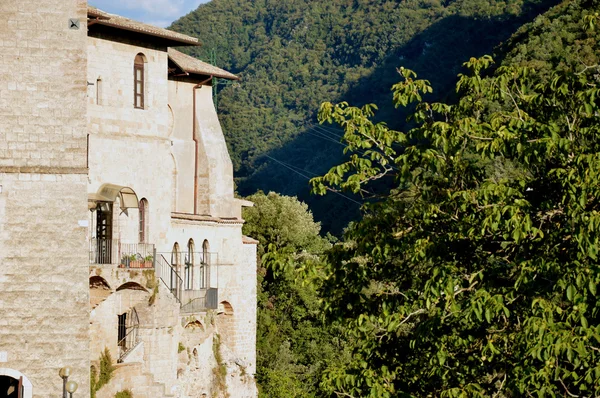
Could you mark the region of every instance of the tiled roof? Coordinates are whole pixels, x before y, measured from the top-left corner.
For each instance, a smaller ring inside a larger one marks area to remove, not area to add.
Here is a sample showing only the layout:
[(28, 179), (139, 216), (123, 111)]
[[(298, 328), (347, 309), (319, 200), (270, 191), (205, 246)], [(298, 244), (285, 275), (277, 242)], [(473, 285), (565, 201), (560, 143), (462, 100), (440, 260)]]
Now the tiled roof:
[(232, 80), (240, 80), (237, 76), (229, 72), (185, 54), (172, 48), (168, 48), (168, 53), (169, 59), (172, 61), (184, 71), (190, 73), (211, 76)]
[(149, 35), (170, 40), (187, 45), (200, 45), (199, 40), (193, 37), (185, 35), (165, 29), (142, 23), (120, 16), (108, 13), (92, 6), (88, 6), (88, 17), (96, 20), (94, 23), (107, 26)]

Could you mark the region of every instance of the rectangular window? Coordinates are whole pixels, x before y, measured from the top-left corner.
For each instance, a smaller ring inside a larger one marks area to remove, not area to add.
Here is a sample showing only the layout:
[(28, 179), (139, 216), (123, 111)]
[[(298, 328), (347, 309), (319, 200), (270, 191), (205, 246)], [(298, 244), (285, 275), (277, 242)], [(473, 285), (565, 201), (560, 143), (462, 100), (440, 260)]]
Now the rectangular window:
[(127, 313), (118, 316), (118, 345), (123, 348), (127, 347), (126, 346), (127, 323)]
[(144, 109), (144, 67), (142, 63), (142, 65), (136, 64), (134, 67), (134, 104), (135, 108)]
[(97, 105), (101, 105), (102, 99), (102, 81), (99, 77), (96, 82), (96, 103)]

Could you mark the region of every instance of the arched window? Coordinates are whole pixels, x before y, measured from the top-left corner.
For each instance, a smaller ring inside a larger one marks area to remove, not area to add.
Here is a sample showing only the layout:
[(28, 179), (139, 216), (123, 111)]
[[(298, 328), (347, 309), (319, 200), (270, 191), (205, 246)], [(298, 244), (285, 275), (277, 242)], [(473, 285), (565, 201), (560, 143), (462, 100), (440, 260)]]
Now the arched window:
[(173, 268), (177, 268), (179, 265), (179, 247), (178, 243), (175, 243), (172, 250), (171, 257), (171, 265)]
[(179, 257), (180, 253), (178, 243), (175, 243), (171, 254), (171, 262), (172, 270), (170, 273), (170, 288), (173, 293), (178, 297), (181, 290), (181, 285), (180, 283), (181, 279), (178, 275), (180, 271), (179, 267), (180, 261)]
[(210, 280), (209, 257), (209, 244), (208, 240), (204, 240), (202, 247), (202, 257), (201, 262), (199, 279), (200, 289), (208, 289)]
[(135, 57), (134, 68), (134, 107), (140, 109), (144, 109), (145, 105), (145, 75), (145, 65), (146, 61), (145, 57), (141, 52)]
[(193, 239), (190, 239), (188, 243), (187, 252), (185, 259), (184, 285), (186, 290), (193, 290), (193, 275), (194, 253), (194, 244)]
[(148, 200), (144, 198), (139, 201), (139, 243), (146, 243), (148, 238)]
[(210, 263), (209, 258), (209, 251), (210, 249), (208, 240), (204, 240), (203, 245), (203, 254), (202, 263), (207, 265)]

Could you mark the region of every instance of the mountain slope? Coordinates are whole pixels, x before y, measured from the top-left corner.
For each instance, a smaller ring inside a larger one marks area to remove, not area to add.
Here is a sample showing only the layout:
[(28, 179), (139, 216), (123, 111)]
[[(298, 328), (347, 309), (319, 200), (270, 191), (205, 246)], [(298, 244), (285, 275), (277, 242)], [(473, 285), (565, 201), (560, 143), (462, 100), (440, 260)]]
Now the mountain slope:
[(243, 82), (219, 86), (219, 111), (234, 164), (240, 194), (247, 195), (259, 189), (298, 196), (309, 203), (316, 219), (323, 222), (323, 229), (338, 233), (355, 214), (360, 198), (344, 198), (337, 196), (314, 198), (308, 194), (308, 178), (325, 171), (343, 156), (339, 142), (340, 132), (330, 127), (315, 126), (315, 114), (321, 102), (345, 100), (358, 105), (372, 101), (380, 106), (379, 116), (399, 128), (404, 124), (404, 115), (392, 109), (389, 88), (397, 79), (396, 68), (402, 65), (416, 70), (419, 75), (432, 81), (439, 99), (448, 96), (463, 62), (470, 57), (490, 53), (521, 26), (556, 2), (552, 0), (410, 0), (402, 1), (376, 0), (331, 0), (324, 2), (313, 0), (213, 0), (174, 23), (170, 29), (202, 38), (205, 47), (191, 49), (191, 54), (210, 61), (210, 49), (215, 51), (217, 64), (240, 75)]

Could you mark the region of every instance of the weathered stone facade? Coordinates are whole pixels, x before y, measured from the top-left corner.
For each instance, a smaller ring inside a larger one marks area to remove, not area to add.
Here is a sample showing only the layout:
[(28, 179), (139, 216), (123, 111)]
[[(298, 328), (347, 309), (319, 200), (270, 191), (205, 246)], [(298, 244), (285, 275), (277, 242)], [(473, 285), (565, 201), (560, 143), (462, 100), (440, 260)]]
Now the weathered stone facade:
[[(87, 5), (85, 0), (52, 0), (44, 1), (2, 0), (0, 4), (0, 359), (0, 377), (24, 378), (24, 397), (55, 397), (62, 392), (62, 381), (58, 375), (59, 368), (67, 365), (73, 368), (72, 378), (79, 383), (81, 391), (89, 391), (89, 328), (87, 243), (86, 238), (87, 229), (86, 108), (86, 28)], [(69, 29), (69, 18), (81, 20), (81, 29)]]
[[(0, 2), (0, 45), (3, 50), (0, 77), (0, 292), (0, 353), (8, 352), (8, 363), (0, 363), (0, 388), (3, 375), (23, 374), (28, 393), (36, 397), (56, 396), (62, 391), (58, 370), (67, 364), (75, 369), (71, 378), (81, 384), (77, 395), (89, 392), (90, 365), (98, 368), (101, 354), (107, 349), (119, 364), (109, 384), (97, 391), (97, 398), (112, 397), (119, 391), (130, 389), (136, 397), (255, 397), (256, 339), (256, 242), (242, 236), (241, 205), (252, 205), (234, 198), (232, 165), (212, 100), (211, 76), (215, 70), (186, 59), (189, 72), (168, 56), (168, 47), (193, 43), (194, 39), (143, 25), (87, 7), (86, 1), (56, 0), (41, 2), (7, 0)], [(80, 19), (80, 29), (70, 29), (69, 17)]]

